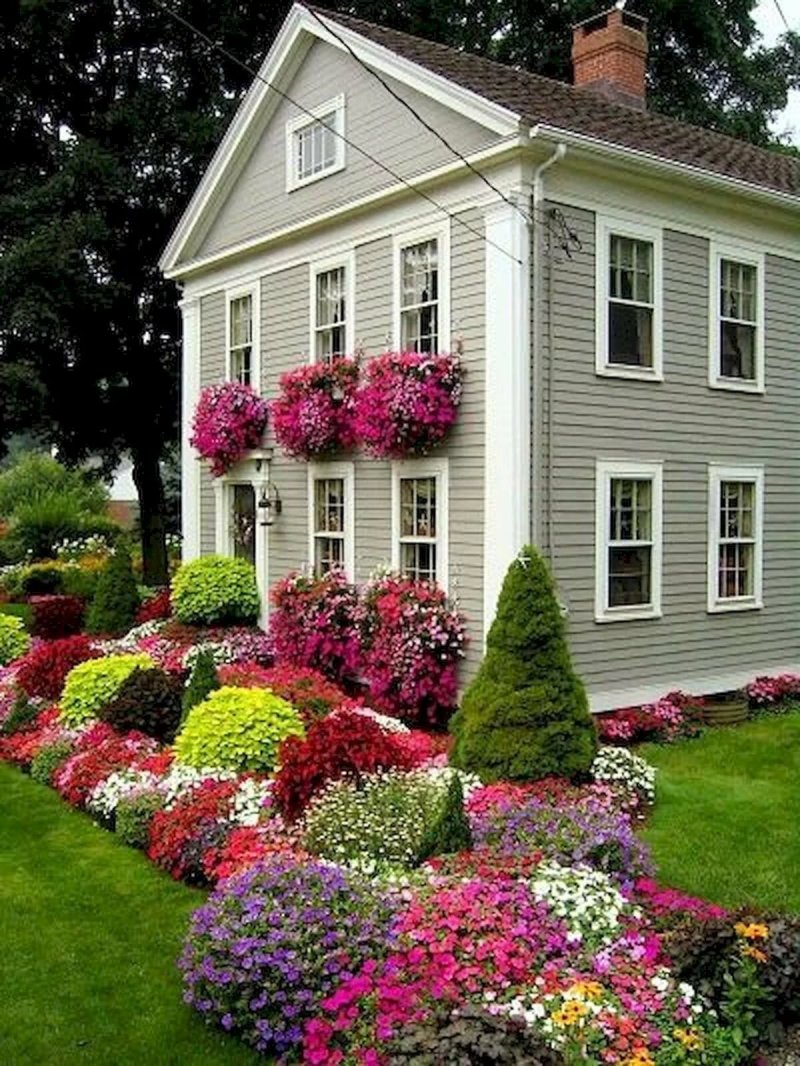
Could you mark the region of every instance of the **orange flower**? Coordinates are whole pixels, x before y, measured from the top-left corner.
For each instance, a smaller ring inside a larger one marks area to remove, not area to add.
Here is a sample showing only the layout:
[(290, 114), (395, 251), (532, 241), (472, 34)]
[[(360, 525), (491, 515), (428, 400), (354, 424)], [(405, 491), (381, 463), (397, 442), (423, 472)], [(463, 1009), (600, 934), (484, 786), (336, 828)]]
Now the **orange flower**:
[(751, 958), (760, 963), (765, 963), (767, 960), (767, 955), (759, 949), (751, 945), (743, 947), (742, 951), (743, 955)]
[(747, 939), (767, 939), (769, 935), (769, 929), (765, 924), (759, 923), (752, 923), (746, 924), (742, 922), (737, 922), (734, 927), (735, 932), (740, 936)]

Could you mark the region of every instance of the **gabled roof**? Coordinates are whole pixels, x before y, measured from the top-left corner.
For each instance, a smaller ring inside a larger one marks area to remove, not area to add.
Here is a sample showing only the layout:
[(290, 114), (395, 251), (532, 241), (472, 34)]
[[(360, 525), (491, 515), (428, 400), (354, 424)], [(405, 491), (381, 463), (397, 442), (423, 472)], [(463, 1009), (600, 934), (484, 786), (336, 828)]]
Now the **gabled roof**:
[(592, 90), (575, 87), (420, 38), (317, 7), (311, 8), (324, 17), (515, 113), (527, 124), (549, 126), (701, 169), (786, 194), (800, 196), (800, 160), (722, 134), (609, 100)]

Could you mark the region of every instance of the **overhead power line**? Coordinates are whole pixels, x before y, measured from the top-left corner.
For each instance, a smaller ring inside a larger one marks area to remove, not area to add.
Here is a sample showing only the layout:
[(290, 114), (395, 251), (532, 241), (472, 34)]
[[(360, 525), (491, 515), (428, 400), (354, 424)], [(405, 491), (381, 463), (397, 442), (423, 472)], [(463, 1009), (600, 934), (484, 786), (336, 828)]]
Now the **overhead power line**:
[(774, 0), (775, 6), (788, 32), (791, 32), (791, 28), (785, 15), (781, 5), (780, 0)]

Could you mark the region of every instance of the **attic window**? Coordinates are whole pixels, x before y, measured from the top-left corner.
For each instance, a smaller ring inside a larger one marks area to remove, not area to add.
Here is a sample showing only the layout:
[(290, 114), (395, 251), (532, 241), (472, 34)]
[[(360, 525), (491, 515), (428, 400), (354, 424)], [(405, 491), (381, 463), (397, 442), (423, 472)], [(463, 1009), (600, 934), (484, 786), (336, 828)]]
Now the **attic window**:
[(343, 169), (345, 165), (344, 140), (345, 105), (344, 96), (340, 96), (300, 115), (286, 124), (287, 189), (291, 191)]

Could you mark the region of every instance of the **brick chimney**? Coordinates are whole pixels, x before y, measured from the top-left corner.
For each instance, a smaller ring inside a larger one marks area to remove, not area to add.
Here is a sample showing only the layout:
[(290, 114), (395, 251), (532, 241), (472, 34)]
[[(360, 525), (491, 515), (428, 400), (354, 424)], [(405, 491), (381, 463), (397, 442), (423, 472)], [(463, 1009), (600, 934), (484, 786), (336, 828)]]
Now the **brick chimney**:
[(575, 86), (592, 90), (621, 103), (640, 108), (645, 107), (645, 77), (648, 46), (646, 33), (647, 23), (645, 19), (615, 7), (600, 15), (584, 21), (574, 26), (572, 54)]

